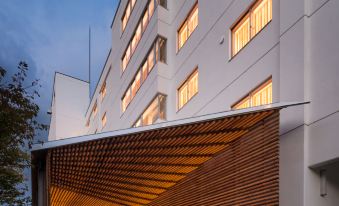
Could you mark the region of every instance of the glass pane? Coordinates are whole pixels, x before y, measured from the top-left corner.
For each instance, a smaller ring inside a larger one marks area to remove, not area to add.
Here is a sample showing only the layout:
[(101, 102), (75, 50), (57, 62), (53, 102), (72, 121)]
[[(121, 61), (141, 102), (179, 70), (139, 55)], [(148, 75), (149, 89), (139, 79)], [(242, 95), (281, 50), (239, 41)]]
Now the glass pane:
[(131, 99), (133, 99), (135, 95), (137, 90), (136, 85), (136, 81), (134, 80), (131, 86), (131, 92), (132, 90), (131, 95)]
[(269, 82), (264, 84), (261, 88), (253, 93), (252, 98), (252, 106), (258, 106), (266, 104), (271, 104), (272, 102), (272, 83), (270, 80)]
[(137, 42), (140, 40), (141, 36), (141, 25), (140, 23), (136, 31), (136, 38)]
[(187, 103), (188, 99), (188, 95), (187, 84), (184, 84), (179, 90), (179, 109), (184, 105)]
[(107, 90), (106, 89), (106, 83), (104, 83), (101, 90), (101, 99), (103, 100), (106, 95)]
[(159, 98), (159, 109), (160, 113), (159, 115), (159, 119), (165, 120), (166, 118), (166, 97), (162, 95), (160, 95)]
[(129, 18), (131, 10), (130, 5), (131, 4), (129, 4), (126, 9), (126, 13), (125, 14), (127, 18), (128, 20)]
[(137, 38), (135, 34), (132, 41), (132, 46), (131, 53), (133, 53), (136, 47), (137, 43)]
[(273, 0), (261, 0), (254, 6), (251, 15), (251, 22), (252, 32), (251, 36), (253, 37), (254, 36), (260, 31), (261, 31), (264, 26), (272, 19), (272, 5), (271, 1)]
[(124, 30), (126, 26), (127, 22), (127, 17), (128, 16), (124, 15), (122, 23), (122, 30)]
[(141, 72), (139, 71), (136, 76), (135, 80), (136, 84), (136, 90), (138, 91), (140, 87), (141, 83)]
[(148, 6), (149, 16), (149, 20), (152, 16), (154, 11), (154, 0), (150, 0), (149, 7)]
[(160, 58), (159, 60), (164, 63), (166, 63), (166, 40), (160, 38), (159, 41), (159, 46), (160, 50), (159, 52)]
[(247, 14), (232, 31), (232, 40), (233, 50), (232, 55), (234, 55), (240, 51), (249, 41), (250, 39), (250, 24), (249, 17)]
[(178, 42), (179, 44), (179, 49), (183, 46), (187, 39), (187, 24), (185, 23), (181, 28), (179, 31), (178, 38), (179, 38)]
[(158, 116), (158, 99), (156, 98), (146, 110), (143, 115), (143, 126), (152, 124), (157, 120)]
[(163, 6), (161, 7), (167, 8), (167, 0), (157, 0), (159, 1), (159, 5)]
[(102, 118), (102, 127), (105, 127), (107, 121), (106, 112)]
[(140, 117), (135, 123), (133, 126), (134, 127), (138, 127), (143, 125), (141, 124), (142, 122)]
[(133, 8), (136, 2), (136, 0), (131, 0), (131, 2), (132, 8)]
[(125, 111), (127, 107), (130, 102), (130, 96), (131, 94), (130, 89), (128, 89), (125, 94), (124, 98), (123, 99), (122, 105), (123, 109), (123, 111)]
[(122, 70), (124, 71), (127, 65), (127, 57), (126, 54), (123, 58), (122, 63)]
[(155, 44), (155, 48), (156, 62), (158, 62), (160, 57), (159, 50), (159, 44), (160, 38), (158, 38)]
[(251, 98), (247, 97), (245, 98), (237, 104), (235, 106), (234, 105), (232, 109), (240, 109), (249, 108), (250, 106), (250, 99)]
[(143, 31), (145, 31), (146, 26), (147, 28), (148, 20), (148, 12), (146, 11), (143, 17), (142, 24), (143, 22)]
[(188, 99), (191, 99), (198, 91), (198, 71), (196, 71), (192, 76), (189, 81), (188, 83), (189, 87), (188, 92)]
[(146, 60), (144, 64), (142, 67), (142, 81), (145, 81), (148, 75), (148, 63)]
[(198, 24), (198, 6), (196, 6), (193, 11), (191, 15), (188, 20), (188, 36), (190, 36), (193, 31), (194, 31)]
[(148, 71), (149, 73), (152, 69), (154, 65), (154, 59), (155, 61), (154, 56), (154, 50), (153, 47), (149, 54), (148, 59)]

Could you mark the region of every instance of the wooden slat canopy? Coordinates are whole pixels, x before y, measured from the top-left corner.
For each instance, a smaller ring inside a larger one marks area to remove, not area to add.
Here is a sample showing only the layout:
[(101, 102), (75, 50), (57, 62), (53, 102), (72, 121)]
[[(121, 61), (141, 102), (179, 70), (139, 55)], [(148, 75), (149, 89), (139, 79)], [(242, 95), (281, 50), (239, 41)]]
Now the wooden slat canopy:
[[(275, 179), (274, 184), (274, 190), (278, 190), (277, 184), (278, 176), (278, 149), (279, 107), (252, 112), (238, 113), (238, 114), (188, 123), (163, 127), (157, 127), (120, 135), (112, 136), (59, 146), (46, 149), (46, 183), (48, 190), (48, 204), (53, 205), (145, 205), (149, 204), (158, 205), (172, 205), (160, 201), (173, 188), (185, 182), (189, 174), (194, 175), (200, 168), (222, 153), (234, 142), (249, 134), (265, 122), (272, 121), (270, 128), (274, 128), (275, 145), (272, 149), (274, 169), (272, 175)], [(232, 156), (226, 156), (225, 162)], [(278, 191), (273, 191), (275, 195)], [(251, 141), (260, 141), (255, 139)]]

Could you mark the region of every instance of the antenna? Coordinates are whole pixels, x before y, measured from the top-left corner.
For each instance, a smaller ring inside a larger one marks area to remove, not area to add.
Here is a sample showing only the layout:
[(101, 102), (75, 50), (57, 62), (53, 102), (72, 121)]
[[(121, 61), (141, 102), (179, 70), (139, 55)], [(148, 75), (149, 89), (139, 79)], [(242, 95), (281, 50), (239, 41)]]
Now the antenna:
[(89, 25), (89, 63), (88, 61), (89, 65), (87, 66), (89, 66), (88, 70), (89, 69), (88, 73), (89, 71), (89, 78), (88, 76), (89, 80), (89, 96), (91, 99), (91, 89), (90, 85), (91, 81), (91, 28)]

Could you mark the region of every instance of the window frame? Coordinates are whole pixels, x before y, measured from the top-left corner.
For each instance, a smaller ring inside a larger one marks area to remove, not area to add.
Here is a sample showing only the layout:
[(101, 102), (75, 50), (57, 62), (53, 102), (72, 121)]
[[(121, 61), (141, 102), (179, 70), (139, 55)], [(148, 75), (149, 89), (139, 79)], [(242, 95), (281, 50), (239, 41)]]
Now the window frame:
[[(179, 52), (184, 46), (189, 39), (197, 28), (198, 28), (199, 24), (199, 7), (198, 0), (197, 0), (191, 8), (188, 14), (178, 28), (176, 33), (177, 33), (176, 37), (177, 45), (177, 52), (175, 53), (179, 53)], [(197, 25), (192, 32), (189, 32), (188, 20), (192, 17), (193, 14), (196, 9), (198, 9), (198, 14), (197, 19), (198, 17), (198, 23)], [(187, 36), (186, 34), (186, 39), (182, 45), (181, 47), (180, 45), (181, 41), (180, 40), (180, 33), (181, 29), (186, 25), (186, 30)]]
[[(120, 78), (122, 77), (130, 62), (132, 57), (138, 46), (143, 36), (143, 35), (148, 27), (149, 24), (159, 5), (160, 5), (158, 0), (148, 0), (146, 5), (142, 13), (142, 14), (138, 20), (137, 24), (127, 45), (125, 50), (124, 51), (120, 60), (121, 64), (120, 62), (121, 69), (120, 67), (121, 73)], [(133, 50), (133, 48), (132, 43), (136, 34), (137, 30), (140, 25), (141, 28), (141, 32), (140, 37), (138, 40), (137, 39)], [(154, 5), (152, 14), (150, 16), (149, 6), (151, 1), (153, 1)], [(126, 65), (124, 68), (124, 60), (127, 54), (128, 49), (130, 49), (129, 56), (129, 58), (126, 58)], [(144, 17), (147, 12), (148, 14), (147, 23), (145, 24), (146, 26), (144, 27)]]
[[(253, 101), (252, 99), (255, 94), (259, 91), (260, 91), (267, 86), (267, 85), (272, 84), (272, 104), (273, 102), (273, 83), (272, 76), (270, 76), (270, 77), (266, 79), (259, 84), (253, 89), (245, 95), (242, 97), (237, 101), (231, 105), (231, 110), (238, 110), (237, 106), (242, 104), (246, 99), (249, 99), (249, 107), (245, 107), (248, 108), (254, 107), (252, 101)], [(244, 108), (238, 108), (241, 109), (246, 109)], [(265, 105), (267, 104), (262, 104)], [(259, 106), (261, 106), (260, 104)]]
[[(129, 105), (137, 94), (145, 81), (150, 74), (153, 70), (153, 69), (157, 64), (158, 62), (162, 62), (160, 59), (161, 58), (157, 59), (156, 56), (157, 56), (156, 51), (156, 47), (159, 43), (160, 40), (164, 41), (165, 47), (166, 47), (165, 52), (167, 49), (167, 39), (159, 35), (158, 35), (153, 42), (146, 55), (142, 61), (132, 79), (127, 88), (123, 94), (121, 100), (121, 110), (123, 114), (127, 109)], [(140, 72), (140, 83), (139, 87), (136, 91), (134, 97), (132, 94), (132, 86), (139, 72)], [(124, 105), (123, 101), (129, 89), (130, 91), (130, 99), (128, 104), (126, 104), (126, 108), (124, 110)], [(153, 54), (153, 63), (152, 67), (150, 67), (149, 62), (149, 57), (152, 52)], [(143, 69), (145, 64), (146, 66), (146, 77), (144, 77)], [(159, 53), (162, 50), (158, 50)], [(166, 54), (164, 55), (167, 55), (167, 51)], [(167, 62), (163, 62), (164, 63), (166, 63)]]
[[(177, 89), (177, 112), (178, 112), (188, 104), (199, 92), (199, 69), (197, 65), (193, 70), (180, 85)], [(191, 79), (196, 75), (194, 74), (198, 74), (197, 87), (197, 92), (190, 97), (189, 96), (189, 83)], [(180, 89), (186, 85), (187, 87), (187, 92), (186, 97), (187, 95), (187, 102), (180, 106)]]
[[(159, 116), (158, 119), (161, 118), (161, 113), (160, 97), (161, 96), (166, 99), (165, 100), (164, 117), (161, 119), (166, 120), (167, 116), (166, 106), (167, 102), (167, 95), (166, 95), (162, 93), (158, 92), (151, 100), (144, 109), (138, 117), (134, 122), (131, 127), (141, 127), (151, 125), (155, 123), (144, 125), (144, 120), (143, 116), (144, 114), (149, 108), (155, 100), (157, 100), (158, 106), (157, 110)], [(140, 126), (136, 126), (136, 125), (139, 120), (140, 122)]]
[(96, 116), (98, 112), (98, 107), (97, 100), (92, 108), (91, 117), (93, 113), (93, 118), (96, 117)]
[(105, 112), (102, 117), (101, 120), (102, 129), (106, 127), (105, 126), (107, 125), (107, 112)]
[[(123, 14), (121, 18), (121, 38), (124, 33), (127, 27), (127, 25), (131, 16), (133, 11), (134, 11), (135, 6), (138, 0), (128, 0), (128, 1), (125, 7)], [(123, 25), (123, 20), (126, 14), (128, 6), (129, 8), (130, 6), (130, 13), (127, 19), (126, 20), (125, 28)], [(133, 6), (132, 1), (136, 1), (135, 2)]]
[[(273, 0), (268, 0), (266, 1), (270, 1), (271, 9), (271, 19), (267, 21), (267, 22), (259, 31), (254, 34), (253, 35), (252, 20), (252, 14), (255, 9), (259, 6), (261, 2), (266, 0), (254, 0), (250, 5), (237, 19), (230, 27), (229, 31), (230, 35), (230, 56), (229, 60), (231, 60), (247, 46), (251, 41), (269, 25), (273, 19)], [(234, 31), (243, 21), (246, 17), (247, 15), (249, 19), (249, 39), (247, 43), (240, 49), (236, 52), (234, 54)]]
[(105, 80), (100, 90), (100, 95), (101, 101), (102, 103), (105, 98), (107, 94), (107, 85)]

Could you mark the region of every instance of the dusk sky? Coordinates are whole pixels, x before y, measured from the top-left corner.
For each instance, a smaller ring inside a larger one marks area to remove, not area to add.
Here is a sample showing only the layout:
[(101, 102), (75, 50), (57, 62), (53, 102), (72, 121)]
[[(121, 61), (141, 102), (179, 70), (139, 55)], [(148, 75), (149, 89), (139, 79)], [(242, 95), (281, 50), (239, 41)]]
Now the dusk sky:
[(24, 0), (0, 0), (0, 65), (8, 70), (10, 73), (14, 71), (21, 60), (25, 61), (29, 64), (30, 72), (30, 79), (37, 78), (41, 80), (42, 87), (40, 90), (41, 98), (37, 101), (41, 108), (41, 113), (40, 117), (45, 123), (49, 123), (49, 117), (46, 113), (50, 106), (53, 80), (55, 70), (84, 80), (88, 80), (88, 32), (90, 25), (92, 32), (92, 79), (91, 88), (93, 90), (105, 62), (106, 57), (111, 46), (111, 33), (110, 26), (119, 0), (102, 0), (98, 1), (92, 0), (32, 0), (28, 1)]

